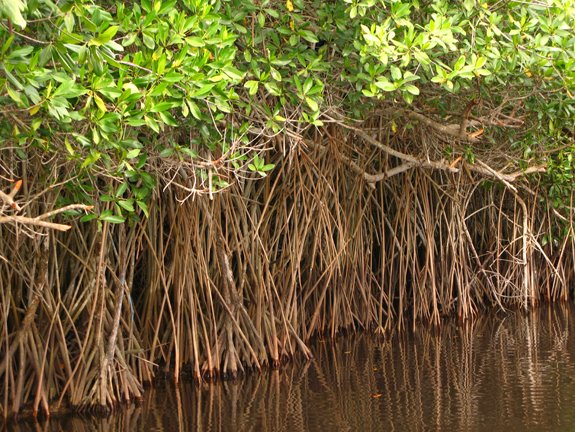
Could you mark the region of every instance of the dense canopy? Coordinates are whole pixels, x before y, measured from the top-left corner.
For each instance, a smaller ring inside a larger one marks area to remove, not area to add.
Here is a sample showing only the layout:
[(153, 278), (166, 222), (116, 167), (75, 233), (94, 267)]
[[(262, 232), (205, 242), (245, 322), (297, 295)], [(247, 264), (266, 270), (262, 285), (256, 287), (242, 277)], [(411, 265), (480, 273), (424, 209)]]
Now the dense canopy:
[[(140, 208), (146, 212), (146, 202), (159, 177), (169, 181), (181, 165), (190, 167), (189, 193), (213, 193), (247, 177), (262, 176), (272, 168), (265, 153), (276, 134), (289, 137), (291, 146), (297, 146), (306, 131), (333, 121), (350, 123), (384, 107), (397, 113), (396, 125), (423, 121), (455, 137), (470, 138), (463, 156), (472, 163), (476, 147), (502, 148), (509, 162), (522, 168), (543, 162), (551, 168), (552, 195), (560, 205), (563, 185), (570, 185), (575, 85), (575, 6), (570, 0), (525, 1), (394, 1), (390, 0), (332, 1), (145, 0), (131, 4), (120, 2), (4, 0), (0, 5), (2, 15), (0, 93), (3, 116), (0, 133), (5, 144), (13, 145), (22, 159), (39, 149), (58, 164), (66, 164), (71, 201), (113, 200), (116, 204), (113, 212), (99, 213), (99, 219), (117, 223)], [(99, 174), (113, 177), (112, 190), (100, 190), (90, 179)], [(10, 167), (4, 165), (5, 176), (10, 177)], [(447, 157), (451, 146), (443, 145)]]

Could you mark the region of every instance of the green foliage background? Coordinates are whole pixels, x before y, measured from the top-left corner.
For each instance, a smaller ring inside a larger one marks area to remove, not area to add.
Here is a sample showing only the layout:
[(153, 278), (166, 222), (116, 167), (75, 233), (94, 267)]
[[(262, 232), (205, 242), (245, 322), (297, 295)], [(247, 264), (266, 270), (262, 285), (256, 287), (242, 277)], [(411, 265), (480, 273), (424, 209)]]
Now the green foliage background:
[[(485, 142), (521, 150), (522, 159), (508, 161), (523, 168), (536, 161), (549, 164), (545, 180), (551, 204), (558, 208), (567, 205), (572, 188), (575, 75), (575, 6), (572, 1), (432, 1), (354, 0), (336, 1), (268, 0), (142, 0), (134, 3), (107, 1), (0, 0), (0, 49), (0, 137), (3, 146), (13, 148), (22, 161), (41, 151), (69, 181), (62, 202), (113, 203), (84, 218), (119, 223), (148, 211), (147, 203), (158, 181), (169, 182), (169, 171), (179, 164), (191, 166), (196, 178), (191, 193), (214, 193), (237, 181), (264, 176), (273, 168), (265, 151), (273, 146), (275, 135), (299, 136), (336, 118), (363, 119), (384, 102), (401, 107), (412, 105), (441, 119), (458, 112), (472, 99), (482, 98), (496, 107), (505, 102), (522, 106), (521, 128), (492, 125), (485, 131)], [(103, 186), (95, 180), (102, 176), (113, 180)], [(473, 161), (473, 148), (466, 158)]]

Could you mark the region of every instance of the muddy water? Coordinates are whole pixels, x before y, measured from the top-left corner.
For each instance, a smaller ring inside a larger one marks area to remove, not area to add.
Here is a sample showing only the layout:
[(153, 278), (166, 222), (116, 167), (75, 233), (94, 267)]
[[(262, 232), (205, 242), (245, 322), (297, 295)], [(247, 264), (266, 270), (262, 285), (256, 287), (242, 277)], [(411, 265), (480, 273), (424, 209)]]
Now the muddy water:
[(447, 323), (439, 332), (421, 328), (413, 332), (405, 332), (380, 340), (365, 336), (347, 336), (332, 343), (320, 340), (314, 347), (315, 359), (311, 362), (235, 382), (198, 386), (185, 384), (176, 389), (168, 385), (149, 390), (141, 403), (127, 408), (106, 419), (68, 417), (34, 425), (23, 423), (9, 428), (14, 430), (103, 431), (369, 431), (561, 431), (575, 430), (575, 308), (563, 306), (550, 308), (545, 306), (528, 314), (514, 312), (493, 314), (463, 326)]

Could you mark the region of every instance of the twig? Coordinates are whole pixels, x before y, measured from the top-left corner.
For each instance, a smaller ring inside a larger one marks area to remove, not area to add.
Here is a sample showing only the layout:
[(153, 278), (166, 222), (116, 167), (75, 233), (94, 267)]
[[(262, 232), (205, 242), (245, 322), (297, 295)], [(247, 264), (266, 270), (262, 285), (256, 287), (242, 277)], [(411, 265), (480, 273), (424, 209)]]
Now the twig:
[[(72, 204), (49, 212), (47, 212), (34, 218), (18, 215), (0, 216), (0, 224), (5, 223), (14, 222), (29, 225), (39, 226), (60, 231), (68, 231), (72, 226), (50, 222), (43, 220), (65, 211), (78, 209), (86, 211), (93, 209), (93, 206), (78, 204)], [(10, 203), (11, 197), (1, 192), (0, 198)]]
[(66, 211), (73, 210), (81, 210), (88, 211), (92, 210), (95, 206), (80, 204), (70, 204), (70, 205), (48, 212), (44, 213), (41, 215), (36, 217), (35, 219), (42, 220), (48, 218)]
[(404, 111), (409, 118), (416, 120), (426, 125), (443, 134), (448, 135), (463, 141), (474, 142), (479, 142), (480, 140), (465, 133), (465, 129), (461, 134), (461, 127), (465, 127), (466, 122), (462, 122), (461, 126), (459, 124), (451, 125), (445, 125), (435, 121), (421, 114), (414, 111)]
[[(461, 169), (442, 161), (437, 161), (421, 160), (411, 155), (396, 150), (378, 141), (360, 129), (339, 123), (348, 129), (353, 130), (355, 134), (370, 144), (384, 151), (390, 155), (398, 158), (408, 163), (393, 169), (398, 171), (393, 174), (397, 174), (415, 166), (425, 168), (430, 168), (455, 173), (459, 172)], [(490, 167), (481, 161), (477, 160), (477, 164), (466, 164), (465, 167), (471, 171), (482, 175), (500, 180), (507, 186), (515, 192), (516, 188), (510, 184), (519, 177), (538, 172), (546, 172), (545, 166), (531, 166), (524, 170), (514, 172), (510, 174), (502, 173)], [(376, 175), (378, 181), (387, 177), (391, 172)]]
[(5, 216), (0, 217), (0, 224), (11, 222), (21, 223), (23, 224), (30, 225), (39, 226), (60, 231), (68, 231), (71, 227), (70, 225), (66, 225), (44, 221), (37, 218), (32, 218), (23, 216), (15, 215)]
[(19, 205), (13, 200), (12, 194), (9, 195), (1, 191), (0, 192), (0, 200), (4, 201), (4, 203), (8, 205), (12, 208), (18, 211), (22, 210), (21, 209)]

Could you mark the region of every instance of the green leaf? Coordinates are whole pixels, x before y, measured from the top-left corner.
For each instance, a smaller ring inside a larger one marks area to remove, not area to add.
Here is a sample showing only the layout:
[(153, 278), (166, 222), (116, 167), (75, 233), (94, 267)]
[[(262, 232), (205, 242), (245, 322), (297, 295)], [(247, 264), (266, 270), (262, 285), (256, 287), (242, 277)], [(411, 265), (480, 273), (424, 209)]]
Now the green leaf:
[(75, 22), (74, 14), (70, 12), (69, 12), (65, 14), (64, 18), (64, 22), (66, 29), (69, 33), (72, 33), (74, 28)]
[(396, 81), (400, 80), (402, 78), (402, 74), (400, 69), (399, 68), (395, 66), (391, 66), (390, 69), (393, 80)]
[(383, 90), (387, 92), (395, 91), (396, 89), (395, 85), (392, 83), (388, 81), (385, 81), (381, 80), (383, 81), (378, 81), (374, 84), (378, 87)]
[(125, 37), (124, 38), (122, 42), (122, 46), (127, 47), (133, 44), (137, 39), (138, 33), (134, 32), (129, 34)]
[(185, 38), (186, 43), (191, 46), (194, 47), (201, 48), (199, 47), (204, 47), (206, 43), (205, 42), (202, 38), (198, 37), (190, 37), (192, 36)]
[(454, 66), (454, 70), (458, 71), (459, 70), (465, 65), (465, 60), (466, 62), (465, 56), (461, 55), (457, 61)]
[(304, 94), (308, 94), (311, 89), (313, 85), (313, 80), (310, 76), (309, 78), (307, 78), (303, 85), (303, 92)]
[(128, 184), (127, 182), (123, 182), (118, 188), (116, 191), (115, 195), (118, 197), (121, 197), (125, 193), (128, 188)]
[(282, 77), (280, 73), (277, 69), (273, 68), (270, 68), (270, 73), (273, 79), (277, 81), (282, 81)]
[(169, 111), (163, 111), (158, 113), (159, 116), (163, 122), (164, 123), (170, 126), (171, 126), (175, 127), (179, 125), (175, 118), (173, 117)]
[(156, 104), (155, 104), (150, 108), (150, 112), (160, 112), (168, 110), (174, 107), (174, 103), (170, 102), (161, 102)]
[(67, 150), (71, 157), (75, 155), (75, 152), (73, 148), (68, 139), (68, 137), (65, 137), (64, 143)]
[(186, 101), (191, 113), (196, 119), (201, 120), (202, 118), (202, 114), (200, 109), (196, 103), (190, 100), (188, 100)]
[(136, 204), (137, 202), (138, 207), (142, 210), (146, 217), (149, 217), (149, 213), (148, 208), (145, 202), (141, 201), (137, 201)]
[(133, 204), (133, 200), (120, 200), (116, 202), (118, 203), (117, 204), (125, 210), (132, 213), (136, 210), (135, 209)]
[(306, 97), (305, 100), (307, 104), (313, 111), (317, 111), (319, 110), (319, 106), (317, 102), (313, 99), (309, 97)]
[(487, 76), (491, 75), (491, 73), (490, 71), (486, 69), (481, 68), (474, 71), (474, 73), (478, 76)]
[(84, 215), (80, 218), (80, 222), (88, 222), (97, 218), (98, 217), (96, 214), (92, 213)]
[(129, 151), (126, 155), (126, 159), (133, 159), (139, 156), (141, 151), (140, 147)]
[(120, 224), (125, 222), (125, 217), (111, 214), (107, 214), (105, 215), (101, 215), (99, 219), (99, 220), (110, 223), (115, 224)]
[(164, 148), (159, 154), (160, 157), (165, 158), (169, 157), (174, 154), (174, 149), (172, 148)]
[(232, 66), (228, 66), (223, 69), (224, 73), (229, 77), (234, 80), (238, 81), (242, 80), (245, 74), (240, 71)]
[(122, 92), (118, 89), (114, 87), (105, 87), (107, 88), (102, 88), (97, 91), (106, 97), (111, 100), (115, 100), (116, 99), (122, 95)]
[(171, 71), (164, 75), (163, 80), (168, 83), (176, 83), (182, 81), (183, 77), (185, 76), (181, 74), (174, 71)]
[(192, 97), (196, 98), (200, 98), (207, 95), (207, 94), (211, 92), (211, 91), (215, 85), (215, 83), (210, 83), (202, 86), (197, 90), (190, 95)]
[(320, 41), (319, 40), (316, 35), (312, 32), (308, 30), (301, 30), (297, 33), (307, 41), (312, 43), (316, 43)]
[(259, 85), (258, 81), (253, 80), (249, 80), (244, 83), (244, 87), (248, 88), (249, 90), (249, 95), (254, 95), (257, 93)]
[(110, 42), (117, 32), (119, 28), (118, 26), (111, 26), (97, 37), (92, 39), (88, 43), (89, 46), (100, 46)]
[(158, 123), (154, 119), (150, 117), (145, 115), (144, 118), (145, 124), (153, 130), (154, 132), (159, 133), (160, 133), (160, 129)]
[(412, 95), (419, 95), (420, 93), (420, 92), (419, 88), (413, 85), (408, 85), (403, 88)]
[(27, 23), (22, 14), (26, 9), (26, 2), (22, 0), (0, 0), (0, 15), (7, 17), (11, 22), (23, 29), (25, 28)]
[(68, 99), (75, 98), (87, 93), (89, 91), (80, 85), (75, 83), (73, 80), (70, 79), (65, 81), (57, 88), (53, 94), (53, 97), (60, 96)]
[(92, 165), (101, 158), (101, 153), (95, 150), (92, 150), (88, 156), (84, 161), (81, 166), (81, 168), (85, 168)]
[(13, 90), (10, 86), (6, 85), (5, 87), (10, 98), (19, 105), (24, 105), (24, 103), (21, 97), (21, 94)]
[(143, 41), (144, 45), (150, 49), (154, 49), (155, 47), (155, 43), (154, 38), (145, 33), (143, 35)]
[(119, 26), (110, 26), (99, 36), (107, 41), (111, 40), (116, 34), (119, 28)]

